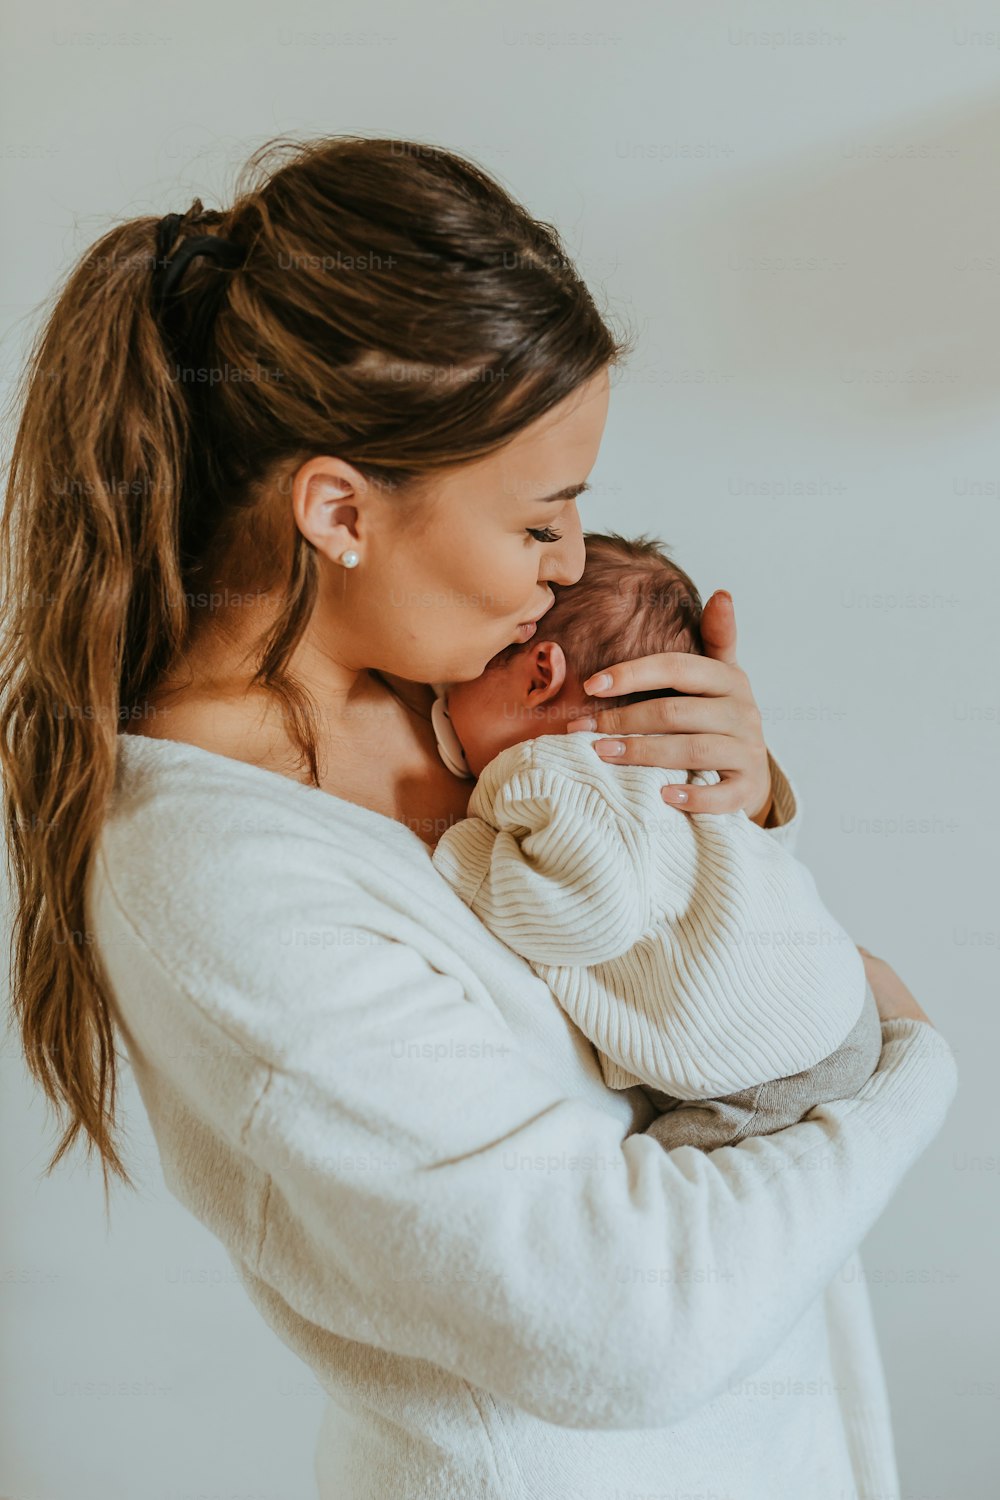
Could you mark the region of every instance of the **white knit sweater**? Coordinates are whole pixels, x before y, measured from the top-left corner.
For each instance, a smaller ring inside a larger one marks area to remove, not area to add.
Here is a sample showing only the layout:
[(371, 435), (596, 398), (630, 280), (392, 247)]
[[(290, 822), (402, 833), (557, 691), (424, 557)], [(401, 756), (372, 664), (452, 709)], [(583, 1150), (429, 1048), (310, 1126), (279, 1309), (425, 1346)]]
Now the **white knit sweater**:
[[(682, 1099), (718, 1097), (806, 1070), (838, 1048), (858, 1019), (867, 989), (863, 960), (847, 932), (825, 909), (811, 874), (792, 852), (741, 813), (690, 815), (662, 801), (660, 787), (687, 782), (686, 772), (606, 762), (591, 748), (599, 733), (549, 734), (512, 745), (486, 764), (471, 795), (467, 817), (446, 830), (434, 850), (434, 864), (474, 913), (513, 950), (525, 958), (596, 1048), (608, 1086), (622, 1089), (641, 1083)], [(698, 772), (693, 784), (718, 782), (717, 772)]]
[(591, 1046), (525, 962), (490, 933), (435, 870), (427, 846), (403, 823), (270, 772), (177, 742), (123, 737), (118, 782), (87, 889), (88, 919), (171, 1192), (225, 1244), (255, 1305), (331, 1394), (316, 1456), (321, 1500), (612, 1500), (714, 1493), (737, 1500), (874, 1500), (896, 1490), (884, 1386), (856, 1247), (940, 1125), (955, 1091), (955, 1063), (945, 1040), (925, 1022), (885, 1022), (881, 1066), (855, 1098), (821, 1105), (795, 1127), (706, 1154), (689, 1147), (667, 1153), (645, 1132), (653, 1111), (644, 1090), (608, 1090)]

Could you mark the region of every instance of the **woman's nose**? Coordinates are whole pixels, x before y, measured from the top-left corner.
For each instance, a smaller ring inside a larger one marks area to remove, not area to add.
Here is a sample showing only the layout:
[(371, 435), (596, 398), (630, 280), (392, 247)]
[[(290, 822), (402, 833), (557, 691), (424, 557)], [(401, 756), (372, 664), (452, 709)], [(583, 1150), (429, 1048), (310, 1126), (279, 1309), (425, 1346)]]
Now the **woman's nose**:
[(539, 581), (555, 583), (561, 585), (570, 585), (580, 580), (585, 567), (586, 553), (582, 527), (575, 505), (566, 509), (555, 524), (562, 533), (560, 541), (545, 548), (541, 560)]

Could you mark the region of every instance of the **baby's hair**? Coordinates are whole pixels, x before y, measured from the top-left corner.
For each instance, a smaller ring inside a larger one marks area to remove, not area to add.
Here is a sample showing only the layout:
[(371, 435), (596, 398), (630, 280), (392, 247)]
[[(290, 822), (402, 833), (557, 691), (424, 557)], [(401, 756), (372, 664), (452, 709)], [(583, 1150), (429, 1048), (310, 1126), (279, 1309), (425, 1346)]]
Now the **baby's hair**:
[[(700, 626), (703, 605), (698, 590), (686, 572), (671, 559), (663, 541), (645, 535), (629, 538), (613, 533), (585, 533), (586, 559), (584, 573), (575, 585), (553, 585), (555, 603), (540, 621), (536, 639), (556, 640), (563, 650), (570, 668), (580, 683), (612, 663), (666, 651), (704, 652)], [(677, 693), (669, 687), (598, 698), (585, 695), (587, 706), (612, 707)], [(503, 666), (518, 653), (533, 648), (531, 642), (510, 645), (489, 662), (490, 668)]]

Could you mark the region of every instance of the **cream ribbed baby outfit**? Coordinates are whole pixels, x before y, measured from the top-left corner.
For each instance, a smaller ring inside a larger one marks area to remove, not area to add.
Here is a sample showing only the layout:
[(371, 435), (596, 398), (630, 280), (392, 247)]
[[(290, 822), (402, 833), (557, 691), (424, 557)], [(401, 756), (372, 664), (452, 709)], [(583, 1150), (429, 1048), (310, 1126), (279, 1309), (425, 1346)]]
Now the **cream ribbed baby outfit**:
[[(476, 915), (511, 949), (526, 959), (595, 1047), (608, 1086), (624, 1089), (641, 1083), (684, 1101), (722, 1096), (805, 1071), (835, 1052), (859, 1021), (867, 991), (863, 959), (847, 933), (825, 909), (809, 870), (745, 814), (688, 814), (663, 802), (660, 787), (688, 781), (687, 772), (605, 762), (591, 748), (599, 733), (551, 734), (512, 745), (486, 765), (470, 797), (467, 817), (446, 830), (432, 854), (436, 867)], [(698, 772), (691, 782), (712, 785), (716, 772)]]

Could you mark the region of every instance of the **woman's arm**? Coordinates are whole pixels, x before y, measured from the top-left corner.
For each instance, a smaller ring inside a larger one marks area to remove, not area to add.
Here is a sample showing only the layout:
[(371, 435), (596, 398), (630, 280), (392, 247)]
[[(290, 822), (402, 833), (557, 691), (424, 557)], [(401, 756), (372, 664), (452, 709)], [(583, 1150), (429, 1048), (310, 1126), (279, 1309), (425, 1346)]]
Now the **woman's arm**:
[[(900, 1180), (938, 1130), (955, 1089), (954, 1061), (946, 1043), (929, 1025), (904, 1019), (887, 1022), (881, 1067), (855, 1098), (818, 1107), (801, 1125), (709, 1154), (686, 1147), (666, 1153), (650, 1131), (625, 1138), (615, 1116), (571, 1096), (525, 1056), (477, 980), (462, 984), (417, 950), (411, 921), (368, 892), (302, 864), (303, 841), (258, 836), (254, 848), (227, 848), (221, 872), (206, 871), (189, 927), (178, 928), (184, 909), (131, 897), (128, 916), (108, 881), (99, 883), (93, 922), (114, 995), (127, 996), (126, 1038), (174, 1192), (322, 1338), (355, 1340), (436, 1364), (554, 1424), (617, 1429), (670, 1424), (724, 1390), (778, 1345), (881, 1213)], [(242, 880), (238, 904), (218, 895), (234, 859), (266, 866), (266, 879)], [(212, 1173), (221, 1138), (245, 1165), (236, 1175)], [(179, 1141), (175, 1099), (199, 1117)], [(260, 1220), (246, 1218), (252, 1203), (264, 1204)]]
[[(819, 1107), (809, 1121), (773, 1136), (707, 1155), (687, 1147), (665, 1154), (651, 1132), (622, 1139), (613, 1118), (557, 1092), (458, 989), (405, 950), (392, 956), (393, 988), (351, 987), (378, 1029), (341, 1040), (342, 1070), (356, 1074), (353, 1088), (332, 1067), (326, 1076), (273, 1072), (244, 1138), (246, 1152), (272, 1179), (269, 1219), (257, 1272), (317, 1326), (432, 1362), (554, 1424), (603, 1428), (658, 1426), (674, 1423), (758, 1366), (782, 1340), (879, 1216), (901, 1177), (937, 1130), (953, 1091), (951, 1056), (939, 1035), (919, 1022), (887, 1022), (881, 1069), (855, 1099)], [(353, 1156), (391, 1165), (345, 1178), (330, 1158), (359, 1107), (368, 1124), (351, 1130)], [(394, 1040), (378, 1086), (369, 1070), (357, 1079), (358, 1048), (370, 1052), (379, 1031)], [(347, 1322), (347, 1309), (357, 1303), (368, 1313), (360, 1329)], [(428, 1060), (438, 1046), (449, 1054), (446, 1065)]]
[(857, 945), (865, 969), (866, 977), (874, 993), (882, 1021), (901, 1019), (920, 1021), (929, 1025), (933, 1024), (904, 982), (886, 960), (873, 955), (864, 947)]

